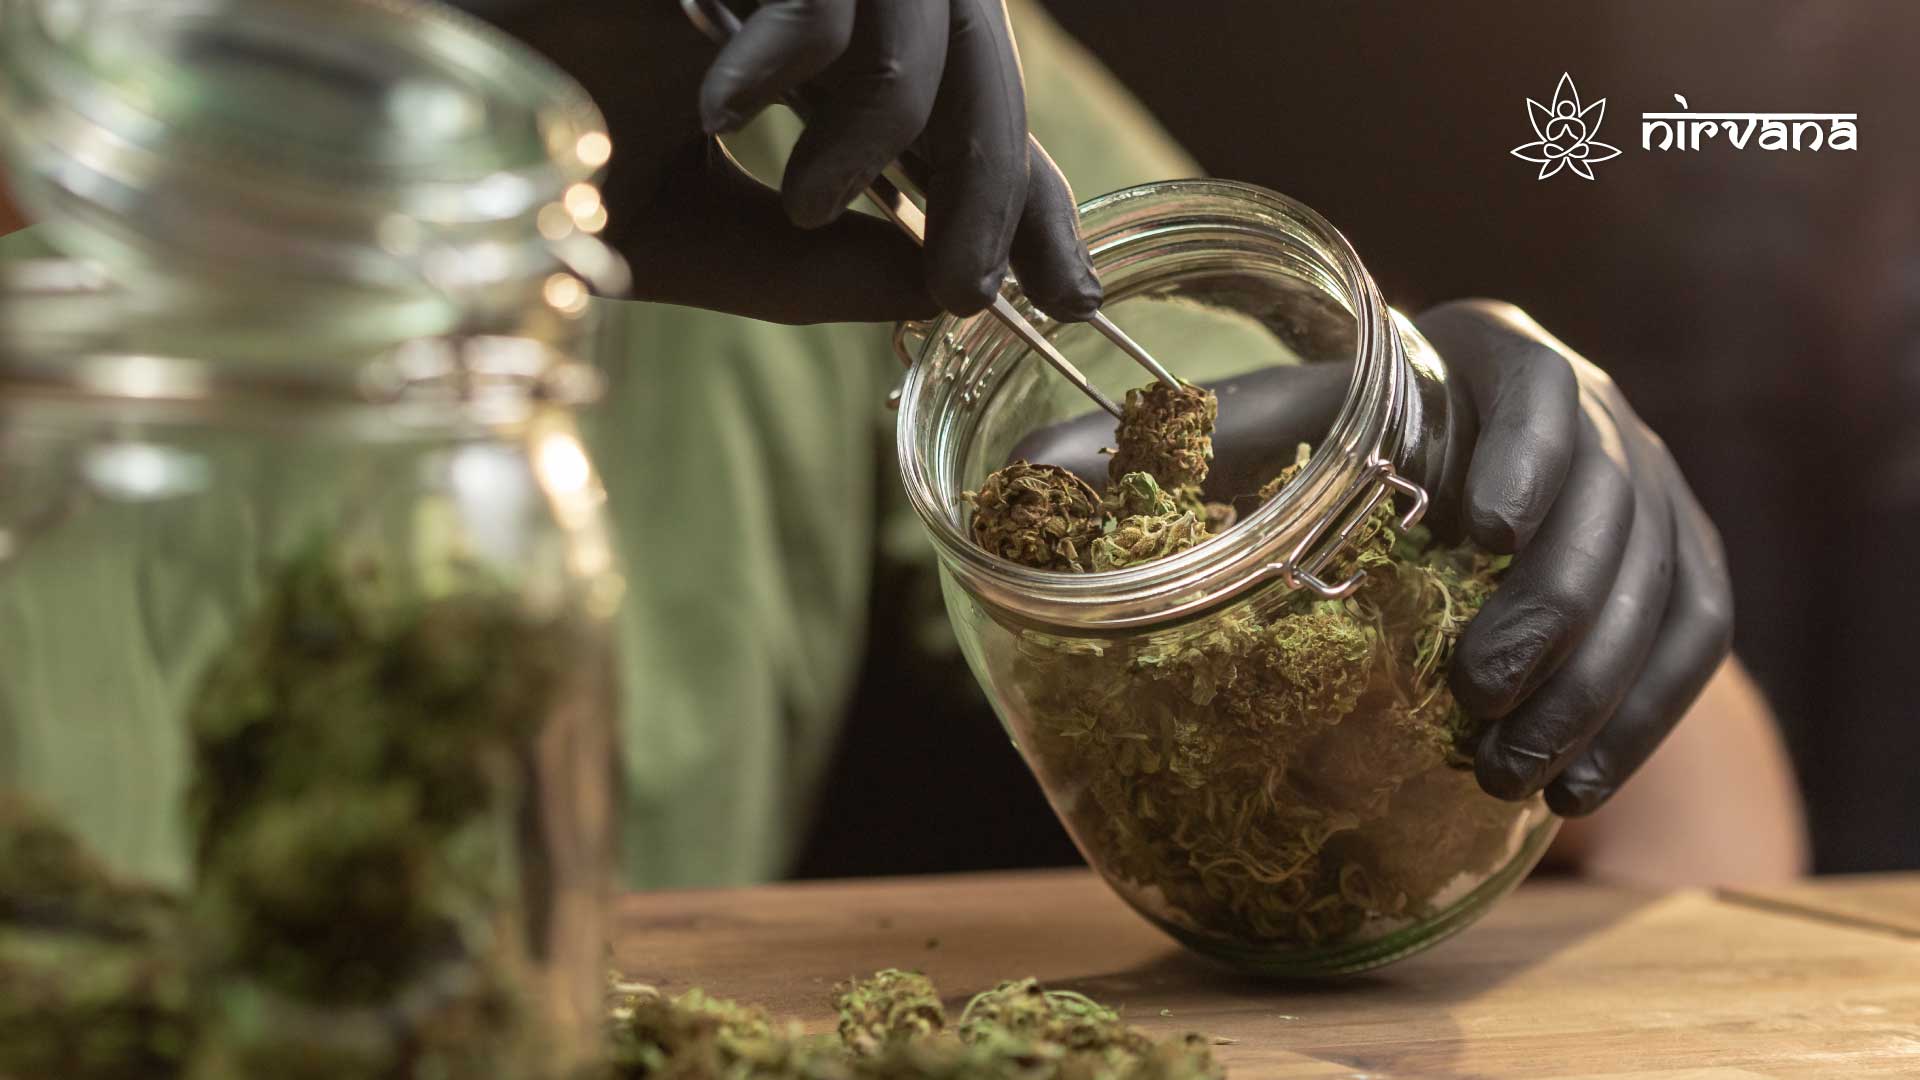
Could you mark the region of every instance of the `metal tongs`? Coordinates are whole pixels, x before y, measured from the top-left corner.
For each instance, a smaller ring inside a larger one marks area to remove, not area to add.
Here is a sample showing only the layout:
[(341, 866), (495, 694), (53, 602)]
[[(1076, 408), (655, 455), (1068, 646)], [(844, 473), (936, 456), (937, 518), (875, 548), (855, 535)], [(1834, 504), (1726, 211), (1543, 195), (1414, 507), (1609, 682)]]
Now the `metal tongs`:
[[(1098, 406), (1118, 419), (1122, 410), (1046, 339), (1039, 329), (1025, 319), (1004, 293), (999, 293), (988, 311)], [(925, 246), (926, 220), (921, 205), (901, 186), (882, 173), (863, 192), (869, 201), (917, 244)], [(681, 0), (681, 7), (696, 27), (717, 44), (727, 43), (740, 28), (740, 19), (719, 0)], [(1102, 312), (1096, 312), (1089, 321), (1097, 330), (1161, 382), (1177, 389), (1181, 382)], [(809, 114), (805, 102), (790, 92), (782, 101), (804, 118)], [(896, 162), (894, 170), (904, 175), (906, 170)]]

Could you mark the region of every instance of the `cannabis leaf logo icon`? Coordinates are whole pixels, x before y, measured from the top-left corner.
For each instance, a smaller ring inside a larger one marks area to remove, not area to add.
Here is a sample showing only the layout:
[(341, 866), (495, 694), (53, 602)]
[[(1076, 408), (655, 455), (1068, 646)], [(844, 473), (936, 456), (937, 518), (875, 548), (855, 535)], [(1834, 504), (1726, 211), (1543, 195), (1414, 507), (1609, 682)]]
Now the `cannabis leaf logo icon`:
[(1617, 147), (1594, 139), (1604, 117), (1606, 98), (1601, 98), (1583, 107), (1569, 73), (1562, 73), (1549, 106), (1527, 98), (1529, 118), (1537, 139), (1510, 150), (1512, 156), (1541, 165), (1536, 179), (1544, 180), (1567, 168), (1588, 180), (1594, 179), (1591, 164), (1617, 157), (1621, 152)]

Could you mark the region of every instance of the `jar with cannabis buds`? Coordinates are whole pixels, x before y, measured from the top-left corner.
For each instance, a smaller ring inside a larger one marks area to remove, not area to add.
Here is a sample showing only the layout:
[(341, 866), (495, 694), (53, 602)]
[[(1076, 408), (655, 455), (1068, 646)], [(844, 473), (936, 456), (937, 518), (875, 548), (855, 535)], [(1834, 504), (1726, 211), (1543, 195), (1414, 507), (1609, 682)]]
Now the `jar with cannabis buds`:
[[(986, 316), (903, 326), (896, 338), (910, 366), (900, 399), (899, 452), (906, 487), (938, 550), (948, 610), (966, 656), (1007, 728), (1088, 862), (1138, 911), (1187, 945), (1252, 971), (1290, 975), (1336, 974), (1392, 963), (1466, 927), (1526, 876), (1558, 826), (1540, 799), (1506, 803), (1481, 792), (1470, 769), (1475, 726), (1446, 689), (1452, 642), (1497, 583), (1504, 560), (1436, 539), (1420, 524), (1428, 494), (1463, 455), (1444, 362), (1386, 302), (1341, 235), (1309, 209), (1254, 186), (1208, 180), (1149, 184), (1092, 200), (1081, 214), (1112, 318), (1183, 378), (1217, 396), (1214, 468), (1179, 536), (1138, 517), (1047, 533), (1054, 563), (1014, 564), (977, 544), (990, 496), (1004, 497), (1007, 478), (1081, 493), (1046, 505), (1067, 518), (1089, 501), (1121, 516), (1168, 495), (1130, 465), (1089, 451), (1114, 442), (1114, 424)], [(1042, 324), (1061, 351), (1114, 395), (1148, 378), (1087, 326)], [(1082, 480), (1007, 465), (1016, 460), (1071, 468)], [(990, 545), (1004, 555), (1032, 537)]]
[(556, 1078), (599, 1055), (614, 802), (610, 618), (622, 587), (574, 413), (599, 387), (585, 355), (588, 281), (618, 266), (591, 235), (607, 138), (597, 111), (561, 73), (482, 25), (436, 6), (350, 0), (128, 5), (106, 0), (0, 0), (0, 73), (8, 179), (37, 228), (0, 243), (0, 794), (0, 1076)]

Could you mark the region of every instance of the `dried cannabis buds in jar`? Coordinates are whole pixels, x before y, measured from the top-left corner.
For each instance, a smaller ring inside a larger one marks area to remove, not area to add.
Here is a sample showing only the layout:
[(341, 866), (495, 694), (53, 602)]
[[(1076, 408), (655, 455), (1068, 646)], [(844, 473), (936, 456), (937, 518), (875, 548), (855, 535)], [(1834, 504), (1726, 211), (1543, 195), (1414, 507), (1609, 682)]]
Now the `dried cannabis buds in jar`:
[[(1431, 916), (1497, 870), (1513, 853), (1526, 807), (1494, 800), (1479, 790), (1468, 766), (1479, 729), (1453, 699), (1446, 682), (1453, 646), (1493, 589), (1506, 561), (1470, 547), (1438, 545), (1423, 528), (1399, 532), (1384, 503), (1366, 520), (1328, 573), (1366, 572), (1359, 591), (1341, 601), (1271, 588), (1181, 625), (1119, 637), (1085, 638), (1016, 629), (1003, 689), (1022, 748), (1093, 864), (1138, 906), (1182, 935), (1249, 949), (1302, 949), (1354, 940)], [(1229, 523), (1198, 494), (1212, 456), (1213, 394), (1157, 385), (1128, 394), (1100, 514), (1100, 533), (1083, 561), (1043, 569), (1101, 571), (1139, 565), (1205, 542)], [(1258, 491), (1260, 502), (1277, 497), (1309, 459), (1304, 445), (1297, 460)], [(975, 499), (973, 527), (993, 529), (994, 505)]]
[(1148, 473), (1169, 489), (1196, 487), (1205, 480), (1213, 454), (1212, 438), (1218, 403), (1213, 392), (1186, 385), (1175, 388), (1157, 382), (1146, 388), (1128, 391), (1117, 436), (1117, 449), (1109, 463), (1109, 478), (1117, 482), (1130, 473)]
[(809, 1037), (795, 1024), (779, 1024), (760, 1009), (713, 997), (697, 989), (671, 998), (648, 986), (614, 982), (611, 1013), (614, 1080), (691, 1080), (722, 1076), (742, 1080), (1129, 1080), (1218, 1080), (1226, 1074), (1213, 1060), (1207, 1040), (1195, 1034), (1160, 1040), (1122, 1021), (1116, 1012), (1074, 992), (1045, 990), (1031, 979), (1009, 981), (974, 997), (951, 1026), (932, 981), (917, 973), (887, 970), (838, 988), (839, 1035)]
[(1117, 569), (1171, 555), (1201, 542), (1209, 533), (1209, 520), (1205, 512), (1191, 509), (1195, 496), (1187, 495), (1185, 502), (1161, 488), (1150, 473), (1129, 471), (1111, 485), (1103, 506), (1112, 519), (1092, 545), (1089, 569), (1097, 571)]
[(196, 768), (188, 802), (197, 862), (194, 894), (185, 903), (116, 882), (53, 823), (0, 796), (0, 1080), (255, 1080), (392, 1080), (435, 1076), (511, 1080), (538, 1076), (542, 1036), (512, 966), (524, 961), (523, 909), (551, 901), (529, 880), (546, 868), (516, 866), (513, 837), (529, 824), (522, 813), (527, 754), (581, 662), (583, 629), (565, 617), (535, 618), (474, 568), (448, 567), (441, 594), (414, 597), (372, 566), (347, 567), (328, 547), (318, 545), (277, 572), (255, 618), (202, 679), (187, 715)]
[(1018, 461), (992, 474), (977, 493), (970, 493), (976, 510), (972, 532), (975, 542), (987, 551), (1014, 562), (1043, 569), (1066, 570), (1086, 569), (1093, 542), (1101, 535), (1100, 498), (1089, 485), (1067, 470), (1053, 465), (1032, 465)]
[(279, 571), (253, 623), (204, 677), (187, 716), (196, 766), (188, 804), (199, 864), (192, 908), (198, 997), (193, 1080), (290, 1075), (340, 1078), (443, 1074), (477, 1078), (518, 1076), (538, 1032), (514, 995), (518, 912), (541, 899), (513, 863), (526, 759), (579, 654), (577, 627), (524, 614), (515, 597), (476, 579), (479, 569), (449, 568), (462, 583), (440, 595), (415, 598), (373, 566), (350, 566), (322, 545)]
[(64, 1080), (143, 1080), (174, 1075), (187, 1049), (189, 979), (177, 905), (161, 893), (120, 882), (51, 819), (15, 796), (0, 793), (0, 1079), (57, 1078)]
[(1217, 406), (1213, 393), (1189, 386), (1176, 389), (1157, 384), (1128, 393), (1115, 453), (1109, 464), (1110, 482), (1104, 495), (1099, 495), (1082, 479), (1060, 466), (1016, 461), (990, 474), (977, 491), (965, 493), (973, 511), (971, 532), (976, 545), (1006, 560), (1039, 569), (1062, 571), (1105, 571), (1162, 558), (1197, 544), (1213, 530), (1231, 524), (1232, 510), (1221, 504), (1206, 504), (1200, 493), (1212, 455), (1211, 438)]

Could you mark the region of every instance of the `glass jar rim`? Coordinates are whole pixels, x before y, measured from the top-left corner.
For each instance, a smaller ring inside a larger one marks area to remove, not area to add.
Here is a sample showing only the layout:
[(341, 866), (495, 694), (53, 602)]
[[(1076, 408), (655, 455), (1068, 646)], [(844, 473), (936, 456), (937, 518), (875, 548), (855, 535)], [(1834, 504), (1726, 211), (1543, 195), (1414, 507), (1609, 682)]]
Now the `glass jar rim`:
[[(0, 97), (10, 118), (3, 140), (18, 201), (53, 233), (60, 248), (103, 261), (118, 276), (195, 273), (244, 284), (259, 276), (280, 280), (372, 283), (431, 292), (483, 288), (507, 280), (538, 281), (555, 266), (608, 262), (588, 249), (598, 194), (590, 182), (612, 153), (603, 117), (582, 88), (547, 60), (476, 18), (439, 4), (398, 4), (382, 0), (182, 0), (119, 11), (125, 0), (0, 0)], [(296, 121), (272, 107), (317, 85), (331, 88), (335, 100)], [(328, 33), (307, 32), (324, 17)]]
[[(1354, 316), (1354, 351), (1348, 387), (1337, 417), (1303, 470), (1287, 488), (1218, 537), (1165, 558), (1115, 571), (1065, 572), (1031, 569), (994, 556), (978, 547), (960, 525), (958, 459), (952, 447), (975, 426), (953, 416), (965, 393), (983, 401), (1004, 385), (1012, 364), (973, 371), (963, 357), (959, 372), (935, 372), (926, 359), (941, 344), (968, 338), (997, 344), (1012, 333), (983, 319), (942, 315), (929, 324), (902, 329), (922, 342), (901, 390), (896, 443), (905, 486), (945, 568), (967, 592), (1002, 619), (1038, 630), (1080, 634), (1129, 631), (1196, 618), (1270, 580), (1301, 588), (1296, 574), (1326, 539), (1327, 522), (1352, 521), (1354, 509), (1391, 481), (1391, 466), (1381, 475), (1381, 462), (1391, 460), (1411, 390), (1398, 322), (1347, 240), (1326, 220), (1302, 204), (1256, 185), (1211, 178), (1148, 183), (1091, 199), (1081, 206), (1081, 222), (1096, 269), (1103, 272), (1155, 245), (1169, 245), (1196, 227), (1228, 227), (1240, 235), (1283, 245), (1323, 274), (1318, 284)], [(1127, 292), (1124, 272), (1119, 283), (1107, 277), (1109, 299)], [(1021, 300), (1022, 311), (1050, 326)], [(1178, 357), (1161, 357), (1178, 373)]]
[[(410, 414), (416, 425), (510, 419), (540, 405), (587, 406), (600, 399), (605, 380), (594, 367), (573, 357), (573, 345), (594, 333), (595, 311), (587, 308), (562, 337), (550, 327), (548, 335), (468, 332), (448, 323), (440, 306), (369, 290), (363, 300), (381, 305), (394, 324), (354, 338), (325, 338), (329, 326), (340, 323), (334, 298), (303, 305), (300, 294), (265, 316), (192, 278), (126, 287), (96, 263), (56, 255), (0, 261), (0, 408), (85, 409), (147, 419), (201, 419), (226, 413), (281, 423), (290, 412), (341, 414), (375, 408)], [(293, 339), (290, 346), (264, 357), (247, 344), (247, 335)], [(217, 324), (233, 336), (217, 340), (181, 337), (203, 323)]]

